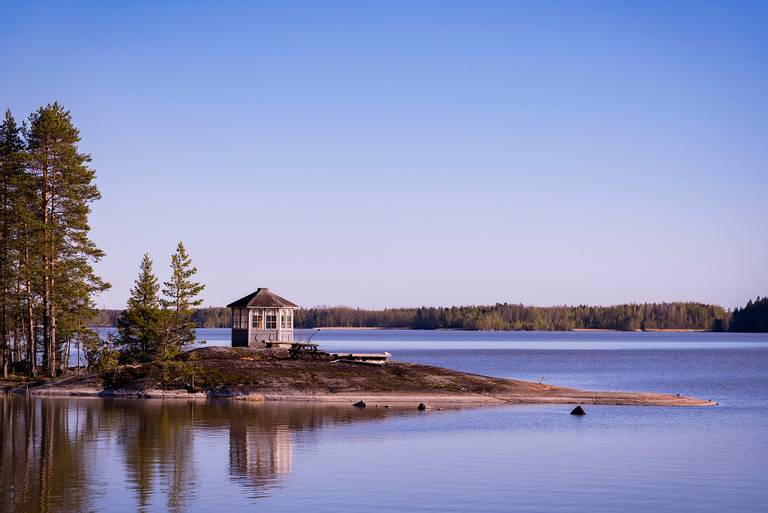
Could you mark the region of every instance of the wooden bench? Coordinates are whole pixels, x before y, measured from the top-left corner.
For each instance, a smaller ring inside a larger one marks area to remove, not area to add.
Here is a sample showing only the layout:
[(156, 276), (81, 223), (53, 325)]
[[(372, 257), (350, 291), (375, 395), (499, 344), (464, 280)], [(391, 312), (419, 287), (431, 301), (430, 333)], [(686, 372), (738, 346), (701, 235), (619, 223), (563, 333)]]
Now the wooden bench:
[(290, 349), (293, 343), (289, 342), (271, 341), (266, 341), (265, 343), (265, 347), (269, 349), (277, 349), (286, 348)]

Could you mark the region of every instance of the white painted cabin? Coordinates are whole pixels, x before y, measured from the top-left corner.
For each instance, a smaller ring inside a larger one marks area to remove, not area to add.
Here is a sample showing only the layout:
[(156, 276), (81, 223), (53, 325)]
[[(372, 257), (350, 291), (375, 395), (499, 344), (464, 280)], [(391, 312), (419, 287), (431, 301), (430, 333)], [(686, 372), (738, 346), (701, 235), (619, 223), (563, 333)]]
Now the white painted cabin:
[(233, 347), (242, 347), (263, 348), (268, 344), (272, 347), (288, 346), (294, 342), (293, 329), (294, 310), (299, 309), (297, 305), (277, 295), (265, 288), (259, 288), (254, 292), (228, 305), (231, 310), (232, 318), (232, 333), (231, 342)]

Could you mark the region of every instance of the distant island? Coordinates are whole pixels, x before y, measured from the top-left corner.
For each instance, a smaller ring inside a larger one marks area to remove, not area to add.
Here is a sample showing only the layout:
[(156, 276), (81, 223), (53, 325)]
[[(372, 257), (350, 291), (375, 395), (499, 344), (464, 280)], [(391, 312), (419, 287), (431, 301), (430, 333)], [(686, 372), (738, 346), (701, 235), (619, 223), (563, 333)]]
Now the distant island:
[[(563, 306), (541, 307), (502, 303), (484, 306), (422, 307), (414, 308), (364, 309), (341, 306), (300, 309), (295, 312), (294, 326), (299, 329), (330, 328), (450, 329), (465, 330), (528, 330), (551, 331), (596, 330), (637, 331), (670, 330), (756, 332), (768, 332), (768, 297), (759, 297), (740, 308), (729, 310), (721, 306), (694, 302), (636, 303), (608, 306)], [(197, 328), (225, 328), (231, 326), (230, 309), (223, 307), (196, 308), (193, 319)], [(103, 309), (89, 322), (93, 326), (115, 326), (122, 310)]]

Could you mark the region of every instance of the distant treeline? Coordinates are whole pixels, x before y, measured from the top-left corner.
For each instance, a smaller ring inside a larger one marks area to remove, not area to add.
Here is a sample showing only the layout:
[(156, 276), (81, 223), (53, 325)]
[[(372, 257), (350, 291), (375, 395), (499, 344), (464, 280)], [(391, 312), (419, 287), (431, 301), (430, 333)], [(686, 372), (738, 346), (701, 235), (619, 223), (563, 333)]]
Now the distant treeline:
[[(193, 315), (193, 320), (198, 328), (217, 328), (230, 327), (231, 319), (229, 309), (224, 307), (195, 308)], [(117, 326), (117, 320), (123, 311), (119, 309), (102, 309), (98, 311), (97, 315), (90, 320), (89, 325), (95, 327), (113, 327)]]
[(113, 327), (117, 326), (117, 320), (122, 312), (124, 310), (114, 309), (99, 309), (97, 315), (90, 320), (88, 324), (93, 327)]
[[(536, 307), (505, 303), (485, 306), (398, 308), (373, 310), (344, 307), (319, 307), (297, 310), (294, 319), (295, 328), (342, 327), (364, 327), (426, 329), (503, 330), (541, 330), (546, 331), (584, 329), (641, 330), (666, 329), (681, 329), (727, 331), (768, 331), (768, 298), (759, 299), (731, 312), (721, 306), (690, 302), (632, 304), (609, 306), (568, 306)], [(197, 309), (192, 317), (198, 327), (211, 328), (230, 327), (230, 309), (220, 307)], [(102, 310), (95, 320), (97, 325), (112, 325), (119, 314), (118, 310)]]
[(744, 308), (737, 308), (733, 311), (730, 326), (731, 331), (748, 332), (768, 332), (768, 297), (757, 297), (754, 302), (750, 300)]
[(298, 311), (294, 319), (298, 326), (309, 328), (328, 326), (349, 327), (381, 327), (423, 329), (519, 330), (567, 331), (577, 329), (645, 330), (650, 329), (682, 329), (723, 330), (727, 329), (730, 313), (720, 306), (692, 303), (632, 304), (603, 307), (599, 306), (568, 306), (536, 307), (504, 303), (490, 306), (433, 307), (374, 310), (366, 310), (341, 307), (323, 308), (314, 308)]

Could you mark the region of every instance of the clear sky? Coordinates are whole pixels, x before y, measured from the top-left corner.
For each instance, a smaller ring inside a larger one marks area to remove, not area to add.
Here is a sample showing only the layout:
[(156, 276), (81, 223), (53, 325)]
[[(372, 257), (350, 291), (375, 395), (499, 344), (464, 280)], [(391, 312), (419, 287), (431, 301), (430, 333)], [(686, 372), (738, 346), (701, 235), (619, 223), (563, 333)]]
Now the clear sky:
[(114, 287), (97, 301), (105, 307), (123, 307), (143, 252), (150, 252), (163, 279), (175, 244), (183, 239), (206, 284), (205, 304), (222, 305), (264, 285), (304, 306), (335, 304), (369, 307), (519, 302), (538, 305), (698, 299), (734, 307), (768, 291), (768, 2), (617, 2), (388, 2), (67, 2), (3, 1), (0, 5), (0, 103), (22, 119), (40, 105), (57, 100), (71, 110), (97, 173), (103, 199), (94, 206), (92, 237), (108, 254), (96, 268)]

